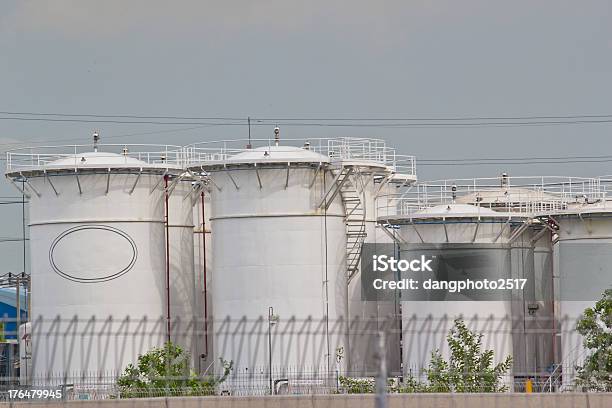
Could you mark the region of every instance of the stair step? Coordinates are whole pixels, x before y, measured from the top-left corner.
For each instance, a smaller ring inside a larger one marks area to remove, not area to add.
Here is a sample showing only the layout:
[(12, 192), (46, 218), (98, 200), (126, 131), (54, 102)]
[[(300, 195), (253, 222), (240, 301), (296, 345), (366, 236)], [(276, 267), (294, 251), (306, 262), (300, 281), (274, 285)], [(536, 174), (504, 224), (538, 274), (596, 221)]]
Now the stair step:
[(367, 235), (365, 224), (365, 209), (362, 204), (363, 191), (359, 189), (359, 182), (348, 174), (349, 168), (342, 170), (338, 176), (338, 179), (342, 184), (339, 190), (345, 209), (346, 213), (344, 218), (346, 230), (346, 252), (347, 272), (350, 277), (358, 271), (358, 267), (361, 259), (361, 250), (364, 240)]

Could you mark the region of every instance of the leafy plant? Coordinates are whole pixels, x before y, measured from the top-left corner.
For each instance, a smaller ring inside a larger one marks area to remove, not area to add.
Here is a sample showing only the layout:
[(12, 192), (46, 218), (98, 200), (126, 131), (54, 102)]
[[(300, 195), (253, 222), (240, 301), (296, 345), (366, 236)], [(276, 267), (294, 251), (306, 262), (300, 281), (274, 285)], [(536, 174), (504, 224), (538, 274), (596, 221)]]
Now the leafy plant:
[(584, 347), (590, 351), (583, 366), (577, 367), (578, 371), (576, 384), (586, 390), (612, 392), (612, 289), (607, 289), (604, 293), (602, 298), (591, 308), (587, 308), (584, 312), (582, 317), (577, 324), (577, 331), (584, 337), (583, 341)]
[[(509, 370), (512, 364), (512, 357), (508, 356), (500, 363), (494, 365), (494, 350), (482, 350), (483, 334), (478, 334), (469, 330), (462, 319), (455, 319), (453, 328), (449, 332), (447, 340), (450, 350), (450, 357), (447, 362), (438, 350), (433, 351), (427, 368), (425, 368), (426, 381), (421, 381), (410, 374), (404, 380), (402, 384), (394, 385), (390, 381), (386, 382), (391, 392), (406, 393), (413, 393), (436, 392), (440, 393), (457, 392), (502, 392), (507, 390), (507, 386), (503, 384), (502, 379)], [(363, 379), (346, 377), (340, 377), (339, 381), (344, 391), (349, 394), (360, 393), (373, 393), (375, 389), (375, 380), (370, 378)]]
[(507, 390), (507, 386), (503, 385), (502, 378), (508, 371), (512, 364), (512, 357), (508, 356), (500, 363), (494, 365), (494, 350), (482, 350), (482, 342), (483, 334), (478, 334), (469, 330), (462, 319), (456, 319), (447, 337), (447, 342), (450, 349), (450, 358), (446, 361), (438, 350), (433, 351), (429, 364), (425, 371), (427, 382), (422, 382), (409, 375), (397, 392), (502, 392)]
[(117, 381), (121, 398), (131, 398), (161, 396), (192, 396), (213, 395), (217, 386), (225, 380), (233, 368), (233, 363), (220, 359), (224, 372), (222, 376), (218, 377), (211, 376), (207, 377), (199, 377), (192, 370), (190, 364), (190, 354), (175, 344), (167, 342), (162, 348), (155, 348), (144, 354), (139, 356), (136, 364), (129, 364)]
[[(374, 393), (376, 390), (376, 380), (373, 378), (354, 378), (350, 377), (340, 376), (339, 381), (343, 392), (349, 394), (353, 394)], [(387, 388), (393, 388), (393, 380), (388, 378), (387, 383)]]
[(342, 388), (345, 393), (352, 394), (373, 393), (375, 390), (375, 380), (370, 378), (355, 378), (340, 376), (339, 381)]

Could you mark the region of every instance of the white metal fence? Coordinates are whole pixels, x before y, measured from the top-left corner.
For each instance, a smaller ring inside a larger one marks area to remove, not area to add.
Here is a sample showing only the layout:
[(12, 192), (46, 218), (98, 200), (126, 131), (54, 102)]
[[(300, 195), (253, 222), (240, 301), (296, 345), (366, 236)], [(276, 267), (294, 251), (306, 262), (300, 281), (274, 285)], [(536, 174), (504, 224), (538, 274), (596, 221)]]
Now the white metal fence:
[[(0, 394), (6, 398), (10, 389), (34, 390), (38, 389), (61, 390), (66, 399), (105, 399), (109, 398), (205, 395), (266, 395), (271, 394), (300, 395), (374, 392), (374, 379), (378, 371), (380, 354), (386, 357), (387, 391), (391, 393), (416, 392), (406, 381), (410, 378), (426, 384), (428, 380), (428, 368), (405, 361), (398, 349), (416, 343), (426, 344), (433, 337), (445, 338), (448, 333), (448, 325), (431, 324), (432, 317), (423, 317), (418, 325), (402, 326), (396, 316), (349, 322), (329, 322), (328, 326), (316, 325), (310, 330), (303, 330), (304, 319), (281, 318), (271, 327), (262, 323), (262, 319), (235, 318), (240, 327), (229, 326), (226, 321), (185, 321), (185, 331), (174, 335), (173, 341), (181, 343), (179, 338), (190, 339), (195, 335), (199, 342), (204, 340), (203, 335), (208, 326), (211, 350), (216, 349), (214, 354), (230, 361), (241, 353), (243, 361), (255, 361), (263, 356), (267, 362), (269, 350), (274, 354), (270, 364), (246, 366), (234, 365), (224, 381), (215, 383), (208, 380), (223, 377), (223, 367), (211, 357), (202, 365), (191, 362), (192, 374), (173, 373), (154, 384), (135, 389), (122, 388), (117, 381), (123, 370), (96, 370), (96, 361), (114, 360), (118, 341), (130, 347), (144, 334), (131, 327), (112, 327), (96, 334), (94, 340), (75, 323), (75, 319), (52, 319), (53, 329), (43, 325), (43, 319), (34, 319), (31, 335), (23, 345), (21, 354), (5, 355), (7, 371), (0, 378)], [(527, 381), (531, 382), (534, 392), (563, 392), (578, 391), (573, 382), (576, 366), (581, 364), (581, 360), (569, 360), (559, 352), (554, 352), (557, 356), (554, 362), (531, 372), (512, 370), (503, 374), (502, 383), (506, 385), (508, 392), (524, 392)], [(350, 356), (362, 359), (349, 365), (337, 355), (321, 366), (301, 364), (299, 355), (284, 359), (282, 355), (307, 343), (317, 348), (317, 342), (325, 342), (326, 336), (338, 338), (347, 333), (353, 342)], [(497, 337), (507, 337), (519, 323), (507, 317), (492, 325), (476, 325), (475, 332), (484, 334), (483, 349), (497, 343)], [(47, 350), (46, 359), (53, 359), (53, 349), (61, 361), (71, 361), (83, 355), (83, 347), (90, 349), (89, 363), (73, 364), (70, 371), (44, 371), (45, 362), (37, 360), (37, 353), (43, 349)], [(535, 330), (532, 335), (549, 337), (556, 336), (562, 341), (578, 344), (582, 342), (570, 325), (566, 324), (552, 333), (549, 329)], [(162, 344), (165, 340), (164, 324), (159, 324), (157, 332), (147, 332), (155, 344)], [(377, 348), (377, 340), (382, 330), (388, 340), (382, 350)], [(512, 350), (494, 350), (497, 360), (512, 354)], [(480, 389), (477, 380), (471, 392), (491, 391), (484, 386)], [(223, 344), (214, 343), (230, 340), (235, 345), (224, 350)], [(468, 327), (473, 324), (477, 316), (465, 319)], [(84, 324), (91, 322), (89, 318), (76, 320)], [(202, 381), (204, 385), (193, 386), (192, 381)], [(478, 372), (472, 372), (459, 375), (478, 376)], [(142, 347), (141, 354), (150, 350), (146, 347)], [(492, 317), (483, 316), (483, 320), (491, 321)], [(520, 329), (517, 335), (525, 335)]]

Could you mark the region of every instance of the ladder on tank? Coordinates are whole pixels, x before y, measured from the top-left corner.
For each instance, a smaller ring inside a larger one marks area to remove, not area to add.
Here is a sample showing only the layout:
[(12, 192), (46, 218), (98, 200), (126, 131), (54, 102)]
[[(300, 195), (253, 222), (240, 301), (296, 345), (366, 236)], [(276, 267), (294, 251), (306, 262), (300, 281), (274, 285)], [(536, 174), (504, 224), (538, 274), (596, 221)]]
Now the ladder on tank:
[(345, 209), (345, 214), (346, 234), (347, 238), (346, 245), (346, 255), (347, 277), (349, 281), (357, 274), (361, 258), (361, 252), (364, 241), (367, 235), (366, 226), (366, 213), (363, 178), (359, 172), (353, 172), (353, 176), (348, 176), (349, 180), (341, 187), (340, 192)]
[(367, 234), (366, 227), (365, 188), (362, 176), (358, 168), (351, 166), (343, 166), (331, 173), (334, 175), (334, 180), (322, 198), (319, 206), (327, 209), (337, 195), (340, 194), (345, 211), (346, 238), (346, 260), (347, 278), (350, 280), (358, 271), (361, 255), (362, 246)]

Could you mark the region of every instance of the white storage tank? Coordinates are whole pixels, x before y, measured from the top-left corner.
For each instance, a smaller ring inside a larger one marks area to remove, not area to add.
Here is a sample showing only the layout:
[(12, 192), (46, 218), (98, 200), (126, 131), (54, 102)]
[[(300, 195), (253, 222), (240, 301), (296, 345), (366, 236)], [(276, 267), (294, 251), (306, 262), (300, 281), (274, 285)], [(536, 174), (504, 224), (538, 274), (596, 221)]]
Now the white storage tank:
[(287, 369), (297, 372), (320, 370), (326, 371), (335, 368), (335, 351), (346, 347), (347, 290), (346, 281), (346, 248), (344, 210), (340, 195), (328, 196), (329, 202), (326, 209), (320, 207), (322, 197), (335, 178), (328, 168), (331, 159), (307, 148), (273, 145), (243, 151), (220, 159), (192, 163), (191, 169), (207, 172), (211, 184), (211, 205), (210, 226), (213, 238), (212, 251), (212, 296), (214, 324), (214, 361), (220, 358), (233, 361), (235, 375), (243, 379), (250, 373), (255, 376), (251, 386), (265, 389), (268, 385), (268, 372), (270, 365), (275, 368), (273, 382), (291, 374), (281, 371)]
[(602, 296), (605, 289), (610, 288), (612, 281), (610, 266), (612, 262), (612, 205), (604, 200), (598, 203), (589, 204), (588, 199), (581, 204), (574, 203), (566, 210), (553, 216), (558, 223), (558, 240), (555, 246), (555, 277), (559, 283), (555, 287), (558, 304), (559, 335), (561, 344), (561, 358), (563, 382), (566, 387), (572, 388), (576, 373), (574, 368), (583, 364), (588, 352), (583, 345), (583, 337), (576, 332), (576, 324), (586, 308), (593, 307)]
[(446, 270), (463, 270), (468, 277), (482, 273), (528, 279), (523, 291), (513, 291), (511, 298), (497, 301), (456, 302), (451, 298), (445, 302), (402, 301), (404, 371), (419, 370), (429, 361), (431, 349), (446, 349), (446, 335), (454, 317), (462, 314), (471, 328), (484, 333), (485, 347), (495, 348), (497, 358), (513, 355), (513, 373), (515, 377), (547, 376), (557, 368), (559, 344), (555, 316), (556, 291), (553, 279), (553, 241), (557, 233), (556, 223), (550, 214), (566, 209), (568, 192), (592, 189), (592, 179), (584, 179), (549, 177), (525, 177), (511, 178), (504, 174), (498, 178), (459, 180), (450, 180), (420, 184), (397, 201), (398, 215), (378, 216), (381, 224), (399, 228), (399, 245), (404, 257), (424, 253), (443, 255)]
[[(471, 278), (508, 278), (513, 276), (508, 245), (514, 229), (524, 221), (524, 216), (499, 213), (492, 210), (465, 204), (451, 204), (432, 207), (412, 215), (400, 228), (399, 235), (406, 244), (400, 246), (400, 255), (404, 260), (424, 256), (437, 257), (440, 265), (444, 264), (448, 274), (461, 271)], [(469, 296), (462, 294), (451, 294), (444, 300), (435, 298), (411, 301), (402, 293), (403, 362), (405, 374), (416, 373), (428, 364), (432, 350), (439, 349), (446, 358), (449, 352), (446, 337), (456, 317), (463, 317), (469, 328), (485, 334), (483, 346), (495, 349), (497, 362), (512, 354), (511, 302), (502, 300), (471, 301)]]
[(29, 196), (32, 286), (32, 357), (31, 376), (34, 381), (42, 376), (65, 377), (83, 374), (110, 375), (123, 369), (141, 354), (169, 339), (190, 348), (192, 336), (178, 320), (192, 316), (193, 288), (193, 252), (191, 207), (181, 205), (191, 189), (183, 184), (182, 153), (174, 148), (145, 146), (140, 154), (131, 146), (95, 146), (94, 150), (83, 146), (35, 149), (8, 153), (7, 176), (11, 181), (24, 181), (25, 191)]
[[(372, 360), (380, 313), (377, 302), (363, 302), (361, 296), (359, 263), (363, 241), (376, 242), (376, 196), (392, 183), (410, 184), (416, 179), (413, 156), (402, 157), (406, 175), (398, 177), (398, 155), (381, 140), (354, 138), (308, 140), (252, 141), (265, 146), (252, 148), (251, 140), (234, 148), (239, 141), (224, 141), (218, 150), (205, 142), (191, 148), (194, 157), (190, 169), (207, 175), (210, 189), (210, 227), (212, 238), (212, 289), (214, 336), (211, 345), (215, 359), (233, 360), (237, 377), (253, 374), (248, 386), (261, 386), (255, 378), (266, 378), (270, 365), (280, 368), (272, 380), (288, 376), (282, 369), (302, 376), (297, 383), (314, 383), (305, 377), (314, 370), (335, 371), (337, 376), (363, 369), (366, 359)], [(296, 383), (290, 379), (288, 387), (296, 393)], [(399, 340), (394, 348), (399, 361)], [(347, 276), (351, 282), (347, 288)]]

